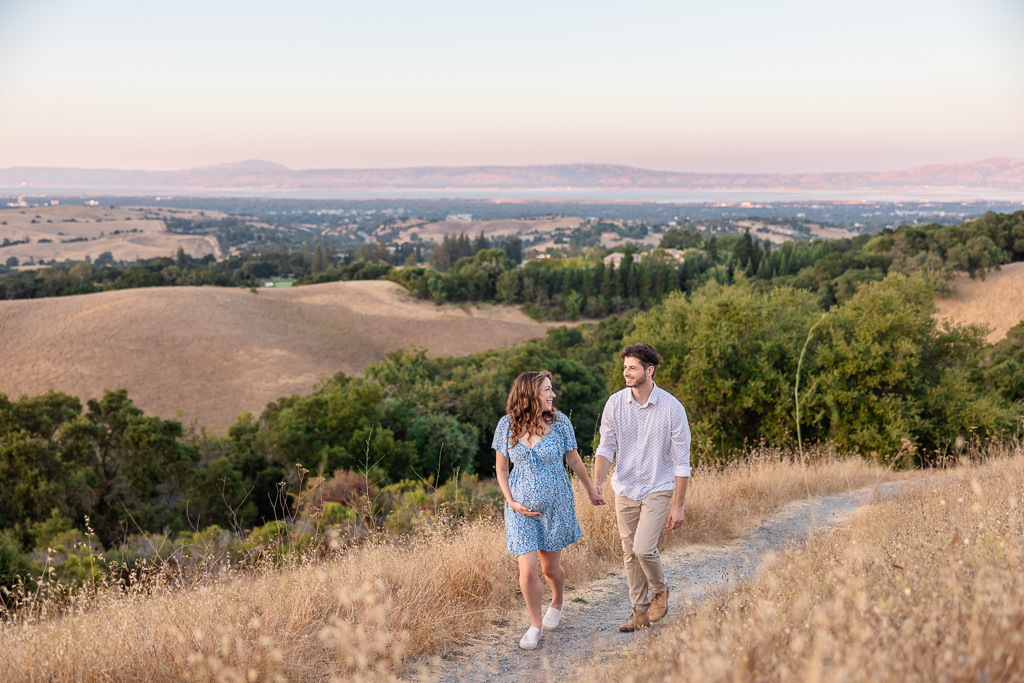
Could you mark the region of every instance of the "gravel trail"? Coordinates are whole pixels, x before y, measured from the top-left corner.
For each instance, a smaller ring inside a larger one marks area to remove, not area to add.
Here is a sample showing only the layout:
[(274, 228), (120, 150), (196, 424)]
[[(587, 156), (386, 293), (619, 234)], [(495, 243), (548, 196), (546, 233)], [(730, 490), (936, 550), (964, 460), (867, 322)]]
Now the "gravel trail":
[[(577, 587), (567, 587), (561, 624), (556, 632), (544, 634), (537, 650), (529, 652), (518, 649), (518, 641), (529, 624), (525, 611), (508, 620), (496, 622), (494, 628), (453, 653), (439, 666), (427, 672), (425, 679), (447, 683), (567, 680), (580, 667), (603, 653), (607, 657), (621, 655), (623, 648), (634, 646), (646, 638), (646, 633), (621, 633), (616, 629), (630, 614), (626, 577), (620, 568), (597, 580)], [(887, 497), (899, 488), (918, 479), (872, 486), (850, 492), (791, 503), (740, 539), (718, 546), (687, 546), (663, 550), (662, 558), (670, 588), (670, 607), (666, 623), (682, 612), (687, 601), (691, 609), (713, 595), (753, 576), (768, 552), (784, 548), (813, 533), (828, 529), (850, 516), (860, 505)]]

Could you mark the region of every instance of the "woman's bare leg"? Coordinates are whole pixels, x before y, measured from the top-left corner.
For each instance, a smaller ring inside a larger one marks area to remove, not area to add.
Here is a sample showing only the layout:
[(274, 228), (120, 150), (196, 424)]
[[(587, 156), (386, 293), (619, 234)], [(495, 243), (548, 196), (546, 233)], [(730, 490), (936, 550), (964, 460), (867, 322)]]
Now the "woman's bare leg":
[(560, 551), (556, 552), (552, 552), (538, 551), (540, 560), (541, 568), (546, 580), (552, 591), (552, 601), (551, 606), (560, 610), (562, 606), (564, 594), (565, 577), (565, 573), (560, 561)]
[(533, 551), (517, 556), (519, 567), (519, 580), (521, 589), (529, 614), (531, 625), (537, 628), (542, 628), (541, 606), (543, 595), (543, 588), (539, 578), (538, 567), (538, 551)]

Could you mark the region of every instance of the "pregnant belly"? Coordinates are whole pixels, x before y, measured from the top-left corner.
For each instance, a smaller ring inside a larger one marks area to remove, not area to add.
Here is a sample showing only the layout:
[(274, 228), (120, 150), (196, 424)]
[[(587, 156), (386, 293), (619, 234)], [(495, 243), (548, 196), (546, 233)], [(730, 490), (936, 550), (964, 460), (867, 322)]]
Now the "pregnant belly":
[[(510, 482), (510, 490), (515, 500), (534, 511), (544, 513), (550, 511), (560, 503), (565, 496), (571, 496), (571, 490), (566, 490), (568, 486), (562, 486), (557, 477), (551, 476), (544, 477), (528, 476), (521, 476)], [(532, 474), (524, 472), (524, 475)]]

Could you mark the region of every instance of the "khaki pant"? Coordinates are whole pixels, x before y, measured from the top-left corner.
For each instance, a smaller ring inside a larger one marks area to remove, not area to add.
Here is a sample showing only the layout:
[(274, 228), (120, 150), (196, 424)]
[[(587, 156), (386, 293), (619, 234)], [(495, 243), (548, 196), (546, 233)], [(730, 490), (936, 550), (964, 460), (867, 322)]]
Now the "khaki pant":
[(654, 592), (664, 592), (667, 586), (657, 544), (669, 512), (674, 491), (670, 490), (653, 493), (638, 501), (619, 495), (615, 495), (617, 525), (622, 542), (625, 570), (629, 587), (630, 600), (633, 608), (648, 612), (650, 605), (649, 588)]

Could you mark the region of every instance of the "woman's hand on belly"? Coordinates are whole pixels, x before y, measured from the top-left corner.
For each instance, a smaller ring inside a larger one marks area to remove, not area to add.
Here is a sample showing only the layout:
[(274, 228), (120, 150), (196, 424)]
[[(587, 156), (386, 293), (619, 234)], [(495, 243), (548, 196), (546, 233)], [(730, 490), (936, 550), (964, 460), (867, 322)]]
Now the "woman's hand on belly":
[(542, 513), (534, 511), (518, 502), (513, 501), (513, 502), (508, 503), (509, 507), (514, 511), (522, 515), (532, 517), (540, 515)]

